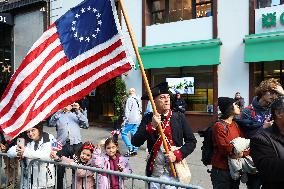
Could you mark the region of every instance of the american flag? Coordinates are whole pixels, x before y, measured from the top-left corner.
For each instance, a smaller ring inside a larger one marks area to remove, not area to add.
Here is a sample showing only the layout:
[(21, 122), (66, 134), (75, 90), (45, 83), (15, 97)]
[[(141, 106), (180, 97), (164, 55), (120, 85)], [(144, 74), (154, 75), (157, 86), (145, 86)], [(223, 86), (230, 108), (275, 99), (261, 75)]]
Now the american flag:
[(34, 44), (17, 70), (11, 79), (2, 97), (0, 104), (0, 125), (7, 137), (8, 138), (13, 138), (22, 132), (34, 126), (58, 110), (85, 96), (89, 93), (97, 86), (125, 72), (129, 71), (134, 63), (128, 54), (125, 46), (123, 40), (115, 7), (113, 0), (86, 0), (77, 6), (71, 9), (53, 24), (49, 28)]
[(61, 142), (56, 140), (57, 139), (54, 139), (51, 144), (51, 147), (52, 151), (61, 151), (62, 149), (62, 143)]

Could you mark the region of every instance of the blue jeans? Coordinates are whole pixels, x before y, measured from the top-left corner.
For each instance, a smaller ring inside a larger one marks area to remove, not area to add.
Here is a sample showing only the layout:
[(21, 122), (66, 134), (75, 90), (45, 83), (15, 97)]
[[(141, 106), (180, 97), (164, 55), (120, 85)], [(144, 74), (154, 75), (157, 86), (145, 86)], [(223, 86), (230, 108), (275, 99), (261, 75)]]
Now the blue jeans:
[(122, 139), (126, 145), (128, 149), (128, 150), (136, 152), (138, 151), (138, 147), (133, 146), (131, 143), (131, 142), (128, 137), (128, 133), (130, 132), (131, 136), (132, 137), (136, 132), (138, 128), (138, 124), (130, 124), (126, 123), (124, 127), (122, 129), (121, 133)]

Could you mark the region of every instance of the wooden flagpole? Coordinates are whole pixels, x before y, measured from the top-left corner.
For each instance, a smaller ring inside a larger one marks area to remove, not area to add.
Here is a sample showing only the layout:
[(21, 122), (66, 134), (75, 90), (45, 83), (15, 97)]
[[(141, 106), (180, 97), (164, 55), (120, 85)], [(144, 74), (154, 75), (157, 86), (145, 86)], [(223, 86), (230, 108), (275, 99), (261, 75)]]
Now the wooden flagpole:
[[(140, 67), (140, 69), (146, 89), (148, 95), (153, 109), (153, 113), (154, 115), (157, 114), (157, 111), (152, 94), (150, 89), (148, 80), (142, 62), (136, 43), (134, 39), (134, 35), (130, 26), (128, 18), (126, 14), (122, 0), (119, 0), (120, 6), (121, 4), (121, 9), (125, 20), (128, 31), (130, 35), (131, 41)], [(158, 129), (160, 133), (163, 142), (163, 146), (167, 154), (169, 153), (169, 151), (167, 143), (160, 123), (158, 125)], [(172, 162), (169, 162), (170, 167), (174, 177), (178, 176), (176, 174), (176, 172), (174, 166)]]

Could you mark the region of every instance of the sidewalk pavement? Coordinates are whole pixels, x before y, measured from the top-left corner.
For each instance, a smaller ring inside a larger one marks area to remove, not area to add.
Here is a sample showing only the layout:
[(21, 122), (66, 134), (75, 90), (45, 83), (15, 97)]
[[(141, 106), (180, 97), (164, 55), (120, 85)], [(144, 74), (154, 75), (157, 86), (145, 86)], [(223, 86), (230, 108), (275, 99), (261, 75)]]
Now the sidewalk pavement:
[[(192, 154), (187, 157), (187, 161), (192, 175), (191, 184), (203, 187), (205, 189), (211, 189), (212, 187), (210, 176), (207, 171), (207, 167), (202, 164), (201, 159), (201, 152), (202, 138), (198, 134), (194, 134), (197, 140), (197, 144), (196, 148)], [(106, 127), (102, 127), (92, 126), (88, 129), (81, 129), (82, 138), (83, 142), (87, 141), (91, 141), (96, 145), (100, 140), (105, 139), (111, 136), (110, 132), (112, 131), (112, 128)], [(134, 174), (141, 175), (145, 175), (145, 170), (147, 153), (146, 148), (146, 141), (145, 144), (139, 148), (138, 155), (130, 158), (129, 162)], [(121, 154), (126, 153), (127, 149), (125, 145), (121, 139), (121, 136), (119, 136), (119, 141), (118, 141)], [(145, 185), (140, 181), (135, 181), (135, 189), (144, 189)], [(49, 127), (44, 127), (44, 130), (52, 134), (56, 137), (56, 133), (55, 128)], [(243, 184), (241, 184), (239, 189), (244, 189), (247, 187)], [(130, 180), (128, 180), (126, 185), (130, 184)]]

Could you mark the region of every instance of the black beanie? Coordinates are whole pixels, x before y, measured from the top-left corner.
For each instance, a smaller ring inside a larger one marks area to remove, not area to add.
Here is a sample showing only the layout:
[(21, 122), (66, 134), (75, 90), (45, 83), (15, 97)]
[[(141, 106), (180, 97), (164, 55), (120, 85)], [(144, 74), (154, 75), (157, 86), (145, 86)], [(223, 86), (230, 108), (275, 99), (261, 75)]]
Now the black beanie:
[(226, 97), (219, 97), (218, 100), (218, 105), (220, 110), (222, 114), (224, 114), (228, 108), (232, 105), (234, 105), (232, 104), (236, 101), (232, 98)]

